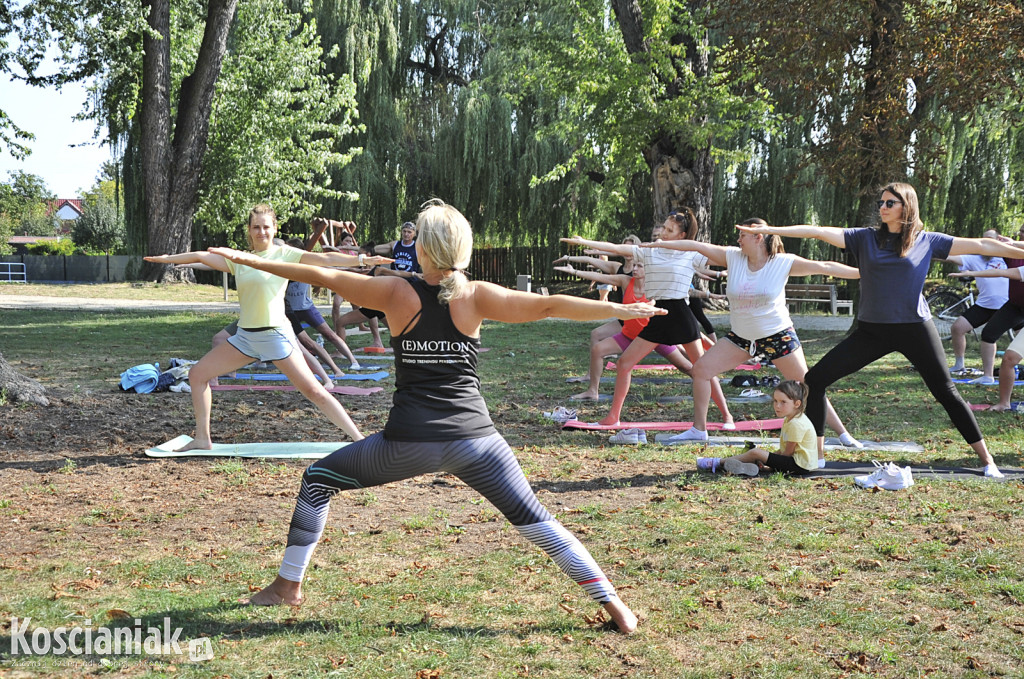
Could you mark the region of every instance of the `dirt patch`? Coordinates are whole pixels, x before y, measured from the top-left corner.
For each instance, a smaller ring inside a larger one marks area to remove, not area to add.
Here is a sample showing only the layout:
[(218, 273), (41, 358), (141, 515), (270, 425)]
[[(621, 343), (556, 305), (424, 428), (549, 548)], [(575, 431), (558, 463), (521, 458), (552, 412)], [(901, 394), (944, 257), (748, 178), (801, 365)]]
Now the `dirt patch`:
[[(193, 429), (190, 399), (178, 394), (139, 395), (120, 393), (81, 396), (50, 391), (51, 406), (5, 406), (0, 427), (0, 496), (20, 511), (4, 525), (4, 554), (21, 563), (25, 555), (45, 559), (67, 554), (69, 539), (82, 554), (105, 552), (129, 557), (146, 549), (148, 530), (165, 535), (197, 529), (214, 550), (241, 545), (247, 539), (237, 527), (276, 524), (265, 536), (267, 545), (283, 542), (302, 471), (308, 462), (241, 460), (230, 469), (223, 458), (148, 458), (142, 451)], [(504, 522), (488, 505), (474, 503), (478, 496), (449, 474), (437, 474), (372, 489), (372, 502), (358, 492), (342, 494), (333, 503), (329, 530), (369, 531), (399, 529), (410, 517), (429, 516), (439, 510), (467, 530), (458, 548), (469, 552), (493, 548), (485, 534), (496, 533)], [(629, 506), (644, 503), (666, 483), (688, 469), (689, 465), (660, 465), (656, 475), (650, 474), (650, 466), (599, 455), (569, 477), (556, 471), (563, 460), (556, 448), (529, 446), (517, 451), (540, 498), (554, 513), (611, 499)], [(337, 441), (342, 437), (307, 401), (295, 393), (216, 393), (212, 424), (216, 442), (276, 441)], [(381, 429), (390, 404), (390, 391), (344, 402), (358, 424), (367, 433)], [(515, 411), (494, 418), (511, 443), (535, 426), (535, 420)]]

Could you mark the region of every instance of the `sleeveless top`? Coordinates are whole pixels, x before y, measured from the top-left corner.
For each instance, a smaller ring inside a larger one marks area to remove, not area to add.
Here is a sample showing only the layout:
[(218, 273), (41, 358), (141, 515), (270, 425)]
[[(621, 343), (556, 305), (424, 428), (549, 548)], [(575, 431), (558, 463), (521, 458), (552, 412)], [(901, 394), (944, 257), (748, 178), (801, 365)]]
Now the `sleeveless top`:
[(407, 279), (419, 297), (422, 309), (413, 319), (414, 326), (391, 338), (390, 342), (395, 352), (396, 384), (392, 407), (384, 432), (386, 439), (400, 441), (434, 442), (478, 438), (496, 433), (480, 390), (480, 383), (476, 370), (480, 340), (463, 334), (455, 327), (448, 307), (441, 305), (437, 298), (440, 287), (429, 285), (421, 279)]
[(392, 257), (396, 260), (393, 264), (393, 269), (399, 271), (421, 273), (415, 249), (415, 240), (411, 245), (405, 246), (400, 240), (395, 242), (392, 251)]

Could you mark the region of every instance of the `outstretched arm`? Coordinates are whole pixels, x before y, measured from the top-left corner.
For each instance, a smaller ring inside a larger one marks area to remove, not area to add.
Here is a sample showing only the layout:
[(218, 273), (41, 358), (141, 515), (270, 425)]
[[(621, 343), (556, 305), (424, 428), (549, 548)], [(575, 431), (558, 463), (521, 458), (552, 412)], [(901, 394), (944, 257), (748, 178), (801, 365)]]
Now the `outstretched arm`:
[(581, 278), (599, 283), (609, 284), (619, 287), (623, 287), (628, 284), (629, 276), (614, 274), (610, 274), (594, 271), (576, 269), (570, 265), (566, 266), (556, 266), (553, 270), (565, 273), (575, 275)]
[(954, 238), (949, 254), (953, 256), (968, 254), (973, 254), (1024, 259), (1024, 250), (1015, 242), (1009, 242), (986, 238), (975, 239), (971, 238)]
[(798, 225), (782, 227), (776, 226), (758, 225), (736, 225), (736, 228), (743, 232), (757, 234), (772, 234), (790, 238), (813, 238), (821, 240), (840, 248), (845, 248), (845, 234), (843, 229), (835, 227), (806, 225)]
[(561, 242), (578, 245), (590, 248), (595, 248), (614, 255), (625, 256), (632, 256), (634, 246), (629, 244), (616, 244), (608, 242), (589, 240), (576, 236), (568, 238), (560, 238)]
[(330, 289), (357, 306), (386, 311), (398, 285), (405, 285), (400, 279), (392, 277), (377, 278), (341, 270), (299, 263), (270, 260), (249, 253), (226, 248), (211, 248), (210, 253), (222, 260), (227, 259), (239, 264), (262, 270), (287, 279)]
[(794, 260), (789, 276), (797, 277), (815, 275), (822, 275), (846, 279), (857, 279), (861, 278), (859, 269), (841, 263), (830, 261), (820, 261), (810, 260), (797, 256)]
[(173, 255), (165, 255), (147, 256), (143, 258), (146, 261), (157, 263), (178, 265), (201, 264), (213, 269), (226, 272), (230, 271), (227, 264), (222, 256), (208, 252), (189, 252)]
[(395, 261), (388, 257), (375, 255), (369, 256), (362, 256), (340, 252), (323, 252), (319, 253), (305, 252), (299, 261), (304, 264), (327, 267), (352, 267), (373, 266), (390, 263)]
[(473, 301), (476, 313), (481, 317), (507, 323), (517, 323), (533, 321), (551, 317), (585, 321), (601, 320), (614, 317), (624, 320), (636, 318), (647, 318), (668, 313), (648, 303), (637, 303), (626, 305), (592, 300), (564, 295), (544, 296), (511, 290), (486, 282), (474, 282)]
[(706, 257), (710, 263), (723, 267), (727, 265), (726, 253), (727, 249), (725, 247), (699, 241), (691, 240), (681, 240), (659, 241), (640, 244), (640, 247), (647, 248), (658, 248), (682, 251), (694, 251), (699, 253)]
[(988, 269), (976, 271), (967, 271), (950, 273), (947, 277), (956, 278), (1007, 278), (1017, 280), (1023, 280), (1020, 266), (1009, 269)]
[(622, 262), (611, 261), (597, 257), (585, 256), (564, 256), (554, 261), (554, 265), (562, 262), (583, 264), (587, 264), (597, 269), (606, 274), (614, 274), (618, 273), (622, 266)]

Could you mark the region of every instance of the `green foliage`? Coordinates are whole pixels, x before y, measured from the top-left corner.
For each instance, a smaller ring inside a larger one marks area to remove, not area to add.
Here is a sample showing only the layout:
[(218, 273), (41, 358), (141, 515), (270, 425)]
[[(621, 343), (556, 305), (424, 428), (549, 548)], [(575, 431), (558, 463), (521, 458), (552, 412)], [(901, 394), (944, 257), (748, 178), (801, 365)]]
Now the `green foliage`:
[[(212, 233), (229, 231), (234, 244), (245, 244), (243, 221), (253, 203), (264, 201), (273, 204), (281, 220), (293, 218), (309, 221), (325, 198), (357, 197), (332, 185), (328, 170), (345, 166), (359, 150), (339, 151), (339, 139), (356, 129), (355, 86), (347, 76), (335, 77), (325, 72), (323, 51), (314, 25), (273, 0), (256, 0), (239, 5), (213, 106), (208, 150), (204, 160), (201, 194), (196, 216), (197, 228)], [(176, 60), (190, 61), (202, 35), (202, 26), (189, 26), (183, 17), (176, 33), (184, 38)], [(183, 66), (174, 71), (180, 77)]]
[(37, 243), (26, 245), (26, 251), (32, 255), (52, 256), (63, 255), (67, 256), (75, 254), (76, 250), (75, 243), (69, 238), (61, 238), (57, 240), (41, 241)]
[[(10, 172), (6, 183), (0, 185), (0, 234), (42, 236), (53, 236), (61, 224), (56, 214), (47, 215), (48, 204), (53, 198), (41, 177), (18, 170)], [(5, 246), (7, 241), (6, 236), (3, 241)]]
[(104, 181), (85, 196), (83, 215), (72, 226), (71, 236), (75, 245), (87, 254), (122, 254), (125, 249), (125, 229), (124, 214), (115, 193), (114, 182)]

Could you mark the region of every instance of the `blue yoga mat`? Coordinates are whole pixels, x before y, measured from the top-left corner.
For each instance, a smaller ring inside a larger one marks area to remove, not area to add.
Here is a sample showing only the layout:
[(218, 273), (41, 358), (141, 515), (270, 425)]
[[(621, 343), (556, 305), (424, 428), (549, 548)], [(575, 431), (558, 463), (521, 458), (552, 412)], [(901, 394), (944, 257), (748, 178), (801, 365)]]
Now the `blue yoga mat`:
[[(975, 378), (956, 378), (951, 381), (958, 384), (965, 384), (972, 383)], [(986, 385), (978, 383), (976, 386), (998, 386), (998, 377), (995, 383)], [(1024, 380), (1018, 380), (1013, 383), (1015, 386), (1024, 385)]]
[[(228, 376), (224, 376), (220, 379), (233, 379), (244, 380), (248, 379), (262, 381), (285, 381), (289, 378), (283, 374), (277, 373), (235, 373), (234, 377)], [(367, 381), (366, 380), (378, 381), (389, 376), (388, 371), (380, 371), (372, 373), (350, 373), (340, 376), (332, 375), (330, 379), (337, 380)]]

